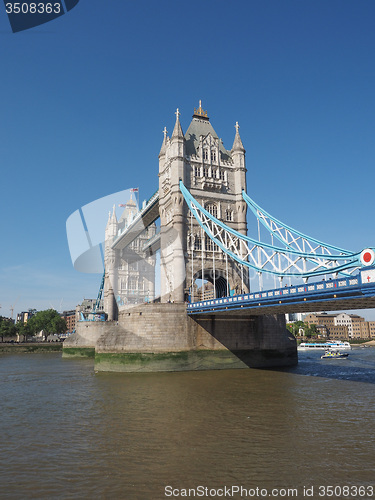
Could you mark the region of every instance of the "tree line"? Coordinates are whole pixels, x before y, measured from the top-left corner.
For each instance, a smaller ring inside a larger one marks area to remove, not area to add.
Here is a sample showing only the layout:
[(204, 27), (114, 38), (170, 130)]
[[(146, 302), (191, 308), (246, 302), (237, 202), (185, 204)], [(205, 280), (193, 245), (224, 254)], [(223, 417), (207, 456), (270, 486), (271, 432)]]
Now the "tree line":
[(3, 343), (5, 337), (12, 338), (17, 337), (17, 335), (22, 336), (24, 340), (37, 334), (43, 331), (43, 340), (47, 340), (48, 335), (55, 334), (61, 334), (66, 332), (67, 328), (65, 319), (60, 316), (56, 310), (52, 309), (47, 309), (49, 310), (40, 311), (35, 314), (25, 323), (19, 322), (15, 324), (11, 319), (0, 316), (0, 336)]
[(293, 323), (288, 323), (287, 326), (288, 330), (295, 336), (300, 336), (300, 332), (302, 333), (303, 330), (303, 335), (309, 338), (312, 337), (316, 337), (319, 333), (319, 332), (316, 325), (314, 324), (308, 325), (310, 324), (305, 323), (302, 321), (297, 321)]

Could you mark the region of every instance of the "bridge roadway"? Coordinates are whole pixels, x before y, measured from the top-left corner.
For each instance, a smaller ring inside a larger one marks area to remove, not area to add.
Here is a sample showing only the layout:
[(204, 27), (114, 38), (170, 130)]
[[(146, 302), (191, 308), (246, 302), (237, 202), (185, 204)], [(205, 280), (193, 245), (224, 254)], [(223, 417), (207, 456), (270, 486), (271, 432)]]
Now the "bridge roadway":
[(334, 311), (354, 309), (364, 309), (375, 308), (375, 267), (362, 268), (358, 274), (352, 277), (291, 286), (253, 293), (189, 303), (186, 310), (189, 315), (221, 315), (222, 313), (240, 315), (257, 315), (283, 313), (312, 312), (323, 311)]

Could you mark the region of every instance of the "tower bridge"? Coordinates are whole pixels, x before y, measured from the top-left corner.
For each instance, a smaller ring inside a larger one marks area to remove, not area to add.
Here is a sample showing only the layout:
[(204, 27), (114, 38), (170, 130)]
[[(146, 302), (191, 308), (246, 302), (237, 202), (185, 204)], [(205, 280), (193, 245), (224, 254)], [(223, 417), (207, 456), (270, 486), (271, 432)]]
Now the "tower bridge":
[[(217, 134), (200, 102), (194, 113), (187, 131), (183, 133), (178, 109), (173, 132), (169, 138), (165, 127), (159, 158), (159, 189), (138, 212), (130, 201), (118, 221), (114, 210), (110, 215), (105, 234), (104, 308), (109, 321), (87, 324), (79, 323), (76, 334), (63, 345), (65, 354), (81, 348), (94, 350), (97, 369), (129, 371), (179, 370), (258, 366), (282, 366), (297, 363), (296, 341), (285, 328), (285, 313), (375, 307), (375, 250), (370, 247), (357, 253), (324, 243), (286, 225), (265, 211), (247, 194), (245, 152), (237, 122), (232, 148), (228, 151)], [(258, 229), (258, 239), (248, 236), (247, 212), (255, 216)], [(280, 285), (263, 291), (263, 274), (273, 275)], [(160, 296), (156, 298), (155, 273), (160, 273)], [(300, 285), (282, 286), (285, 278), (301, 281)], [(255, 274), (259, 280), (256, 291), (250, 277)], [(261, 241), (261, 227), (270, 241)], [(206, 301), (205, 293), (209, 282), (211, 297)], [(160, 256), (160, 272), (156, 264), (156, 251)], [(159, 220), (160, 230), (154, 223)]]

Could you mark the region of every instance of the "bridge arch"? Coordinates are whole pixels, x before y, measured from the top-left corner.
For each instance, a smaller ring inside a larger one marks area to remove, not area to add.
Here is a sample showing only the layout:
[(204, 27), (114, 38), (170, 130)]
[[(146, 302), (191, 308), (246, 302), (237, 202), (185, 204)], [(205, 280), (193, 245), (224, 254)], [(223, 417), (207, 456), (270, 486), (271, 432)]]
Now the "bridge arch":
[(190, 299), (199, 300), (214, 298), (219, 298), (227, 296), (231, 292), (230, 280), (227, 280), (226, 276), (220, 270), (204, 269), (202, 274), (202, 270), (197, 270), (193, 277), (188, 280), (189, 285), (188, 288), (188, 294)]

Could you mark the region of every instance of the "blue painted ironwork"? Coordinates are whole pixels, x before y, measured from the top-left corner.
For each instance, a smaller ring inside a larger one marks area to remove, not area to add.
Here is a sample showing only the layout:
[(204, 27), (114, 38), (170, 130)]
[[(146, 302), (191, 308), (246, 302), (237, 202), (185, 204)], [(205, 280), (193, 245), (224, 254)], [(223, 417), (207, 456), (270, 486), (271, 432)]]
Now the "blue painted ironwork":
[(96, 301), (93, 309), (93, 313), (97, 313), (96, 312), (98, 309), (102, 298), (104, 286), (105, 278), (105, 273), (104, 271), (102, 278)]
[(188, 314), (193, 314), (210, 313), (224, 311), (238, 310), (243, 308), (250, 309), (259, 309), (292, 305), (302, 304), (306, 302), (312, 303), (317, 302), (331, 302), (334, 300), (366, 299), (375, 297), (375, 281), (366, 282), (366, 270), (375, 273), (375, 267), (370, 268), (364, 268), (355, 276), (348, 278), (341, 278), (334, 280), (322, 281), (309, 284), (303, 284), (246, 294), (239, 295), (232, 297), (225, 297), (196, 302), (188, 304), (187, 309)]
[[(286, 248), (279, 247), (266, 243), (258, 241), (242, 234), (228, 226), (213, 216), (198, 203), (180, 180), (180, 189), (190, 210), (201, 227), (213, 242), (227, 255), (242, 265), (261, 273), (265, 272), (280, 277), (301, 277), (306, 278), (327, 274), (336, 274), (343, 273), (350, 274), (362, 266), (360, 258), (361, 252), (354, 253), (329, 245), (323, 244), (317, 240), (306, 236), (281, 223), (267, 214), (268, 218), (282, 227), (290, 233), (292, 240), (281, 236), (279, 231), (277, 237), (284, 244)], [(298, 239), (308, 245), (308, 251), (301, 249), (297, 243)], [(269, 226), (270, 231), (275, 234), (270, 221)], [(311, 243), (317, 244), (314, 248)]]
[(319, 248), (323, 255), (325, 251), (329, 256), (332, 251), (341, 255), (351, 256), (352, 252), (320, 241), (304, 234), (280, 221), (268, 213), (263, 209), (253, 200), (249, 197), (245, 191), (242, 191), (243, 198), (252, 212), (267, 230), (272, 235), (288, 247), (303, 253), (308, 246), (310, 252), (316, 252)]

